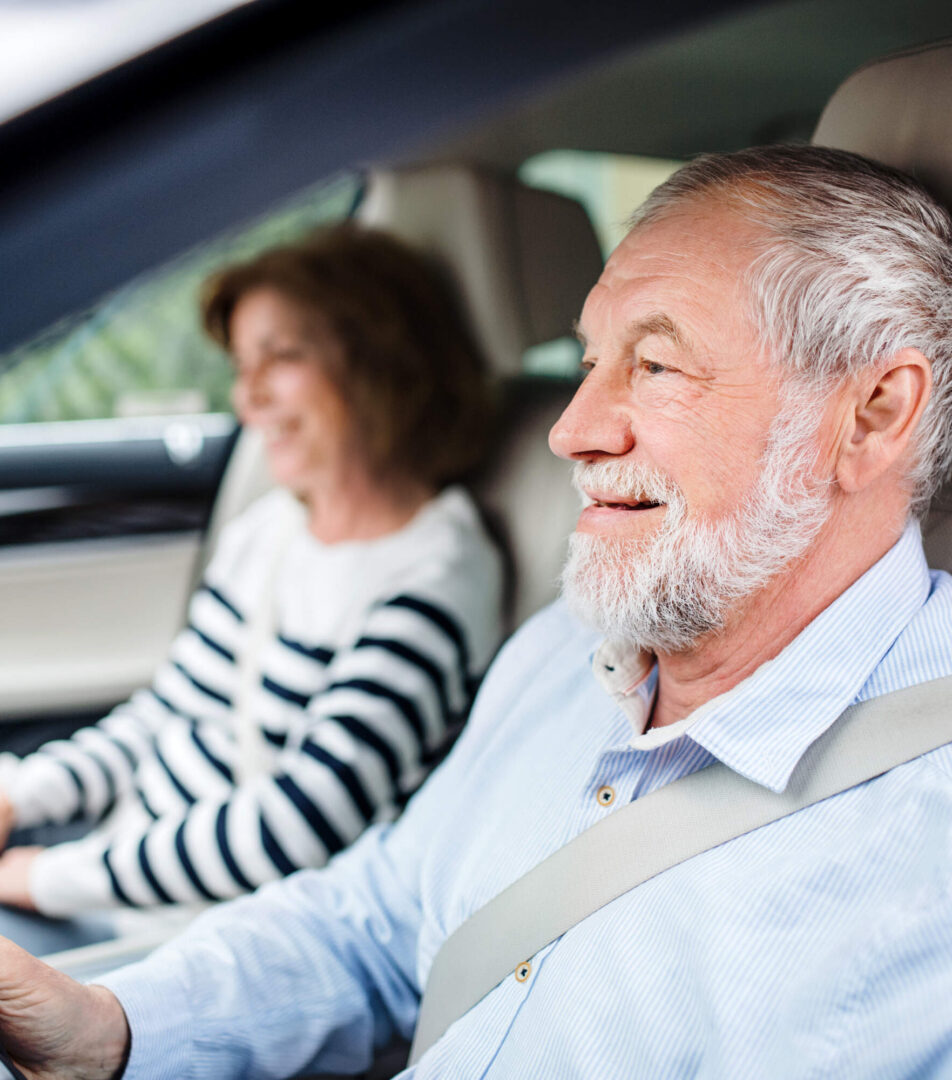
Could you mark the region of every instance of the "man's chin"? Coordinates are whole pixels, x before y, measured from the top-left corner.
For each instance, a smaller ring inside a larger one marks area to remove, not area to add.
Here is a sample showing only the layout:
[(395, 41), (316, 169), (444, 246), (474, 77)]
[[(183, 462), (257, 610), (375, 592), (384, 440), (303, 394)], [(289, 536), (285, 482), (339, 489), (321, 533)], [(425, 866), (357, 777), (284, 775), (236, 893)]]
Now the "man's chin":
[(562, 594), (572, 612), (583, 621), (611, 637), (628, 636), (621, 632), (620, 617), (622, 610), (628, 607), (630, 599), (626, 586), (632, 576), (634, 560), (644, 556), (632, 542), (583, 532), (575, 532), (570, 539), (569, 552), (562, 574)]
[(641, 546), (630, 540), (583, 531), (576, 531), (570, 538), (568, 556), (562, 574), (563, 591), (570, 603), (576, 598), (583, 604), (589, 598), (614, 595), (619, 592), (623, 581), (631, 574), (639, 559), (644, 557)]
[(628, 641), (635, 647), (655, 652), (672, 653), (686, 651), (720, 626), (721, 605), (707, 603), (716, 589), (703, 598), (668, 550), (666, 555), (649, 545), (577, 533), (570, 540), (569, 555), (562, 574), (562, 594), (572, 612), (580, 619), (612, 639)]

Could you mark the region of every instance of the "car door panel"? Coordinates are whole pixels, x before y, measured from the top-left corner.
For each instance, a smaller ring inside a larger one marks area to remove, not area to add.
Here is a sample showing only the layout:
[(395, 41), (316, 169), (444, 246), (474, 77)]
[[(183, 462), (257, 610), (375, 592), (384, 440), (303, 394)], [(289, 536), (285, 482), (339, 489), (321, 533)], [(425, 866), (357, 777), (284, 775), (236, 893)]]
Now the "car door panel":
[(199, 563), (210, 509), (237, 431), (232, 416), (212, 415), (0, 427), (0, 722), (105, 709), (147, 682), (181, 622)]
[(0, 688), (0, 718), (5, 720), (98, 707), (106, 708), (149, 680), (153, 668), (180, 625), (199, 549), (200, 533), (187, 533), (10, 548), (0, 552)]

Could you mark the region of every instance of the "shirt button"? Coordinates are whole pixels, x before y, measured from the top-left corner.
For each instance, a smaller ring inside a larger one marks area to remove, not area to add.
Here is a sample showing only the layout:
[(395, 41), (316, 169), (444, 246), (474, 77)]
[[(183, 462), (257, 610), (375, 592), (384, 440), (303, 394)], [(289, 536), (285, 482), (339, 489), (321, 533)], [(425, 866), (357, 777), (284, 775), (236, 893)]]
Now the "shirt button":
[(596, 795), (596, 799), (599, 804), (603, 806), (608, 806), (612, 804), (615, 798), (615, 791), (611, 786), (605, 785), (600, 788)]
[(531, 963), (527, 961), (518, 965), (515, 970), (515, 977), (518, 982), (523, 983), (528, 979), (531, 973)]

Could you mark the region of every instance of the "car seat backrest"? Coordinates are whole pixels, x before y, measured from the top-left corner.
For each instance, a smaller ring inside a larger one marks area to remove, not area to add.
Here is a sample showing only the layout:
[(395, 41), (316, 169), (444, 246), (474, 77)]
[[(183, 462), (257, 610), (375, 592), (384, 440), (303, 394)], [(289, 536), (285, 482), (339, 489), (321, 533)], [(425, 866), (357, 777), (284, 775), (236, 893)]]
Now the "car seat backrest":
[[(572, 199), (525, 186), (512, 178), (454, 163), (370, 172), (357, 219), (391, 231), (435, 255), (451, 274), (498, 382), (502, 404), (493, 451), (473, 486), (491, 523), (507, 549), (512, 568), (511, 621), (513, 627), (555, 596), (565, 545), (578, 513), (578, 500), (570, 484), (568, 465), (548, 451), (547, 433), (574, 391), (574, 379), (520, 376), (523, 355), (527, 348), (567, 335), (601, 269), (601, 254), (594, 231), (582, 207)], [(207, 549), (211, 551), (222, 525), (270, 487), (260, 440), (250, 431), (242, 432), (225, 475), (213, 515)]]
[(522, 357), (528, 348), (567, 335), (601, 269), (601, 253), (591, 224), (580, 204), (563, 196), (525, 186), (513, 178), (455, 163), (372, 172), (357, 216), (364, 222), (387, 228), (440, 258), (451, 274), (499, 383), (501, 405), (493, 451), (472, 487), (511, 560), (510, 623), (514, 627), (555, 596), (566, 543), (580, 506), (569, 481), (569, 467), (548, 451), (547, 433), (573, 394), (575, 379), (520, 376)]
[(563, 411), (578, 384), (575, 379), (525, 375), (508, 377), (502, 384), (497, 437), (487, 462), (472, 485), (489, 525), (511, 560), (508, 614), (509, 627), (514, 628), (555, 596), (568, 538), (579, 514), (580, 503), (571, 486), (571, 471), (567, 463), (547, 450), (547, 433)]
[[(868, 63), (851, 75), (833, 95), (822, 115), (812, 140), (814, 144), (853, 151), (913, 174), (948, 209), (952, 210), (952, 47), (952, 40), (911, 49)], [(930, 566), (952, 571), (952, 481), (948, 481), (933, 501), (922, 531)]]
[(518, 374), (525, 350), (571, 333), (571, 324), (601, 269), (600, 250), (589, 219), (579, 203), (562, 195), (528, 187), (511, 177), (456, 164), (442, 164), (371, 172), (357, 216), (364, 223), (385, 227), (443, 260), (456, 282), (474, 328), (496, 373)]

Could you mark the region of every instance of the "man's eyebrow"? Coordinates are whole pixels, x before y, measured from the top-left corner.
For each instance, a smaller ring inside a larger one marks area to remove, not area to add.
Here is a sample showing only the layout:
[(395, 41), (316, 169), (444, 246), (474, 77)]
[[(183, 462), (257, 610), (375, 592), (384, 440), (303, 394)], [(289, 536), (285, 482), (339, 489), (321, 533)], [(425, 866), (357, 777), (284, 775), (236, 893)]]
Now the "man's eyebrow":
[(629, 341), (636, 341), (648, 336), (657, 335), (668, 338), (677, 346), (684, 349), (688, 349), (690, 344), (685, 335), (669, 316), (661, 312), (650, 314), (644, 318), (631, 323), (627, 328), (627, 336)]
[[(629, 341), (636, 341), (648, 336), (657, 335), (666, 337), (679, 347), (686, 350), (690, 348), (690, 343), (686, 336), (668, 315), (659, 312), (650, 314), (644, 318), (632, 322), (626, 329), (626, 336)], [(588, 345), (588, 341), (577, 319), (573, 321), (572, 328), (574, 335), (585, 349)]]

